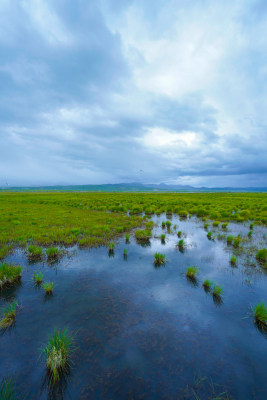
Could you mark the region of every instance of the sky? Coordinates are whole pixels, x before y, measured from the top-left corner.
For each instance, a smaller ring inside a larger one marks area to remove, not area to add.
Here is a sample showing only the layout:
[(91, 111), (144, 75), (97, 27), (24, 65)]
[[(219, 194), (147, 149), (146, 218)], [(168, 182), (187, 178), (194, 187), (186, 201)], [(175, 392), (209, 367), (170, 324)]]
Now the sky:
[(232, 186), (239, 187), (267, 187), (267, 0), (59, 0), (0, 0), (0, 186), (119, 183), (126, 182), (159, 183), (214, 187)]

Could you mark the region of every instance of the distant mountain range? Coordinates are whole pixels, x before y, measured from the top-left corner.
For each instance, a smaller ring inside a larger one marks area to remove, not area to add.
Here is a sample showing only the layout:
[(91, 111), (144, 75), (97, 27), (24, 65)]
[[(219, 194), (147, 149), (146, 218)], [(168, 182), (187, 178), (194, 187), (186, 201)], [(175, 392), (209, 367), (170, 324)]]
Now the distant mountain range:
[(42, 186), (20, 187), (1, 187), (0, 191), (8, 190), (9, 191), (77, 191), (81, 191), (114, 192), (267, 192), (267, 187), (249, 187), (239, 188), (231, 187), (211, 188), (203, 187), (197, 188), (192, 186), (186, 185), (170, 185), (162, 183), (158, 184), (145, 184), (133, 182), (133, 183), (108, 184), (94, 185), (72, 185)]

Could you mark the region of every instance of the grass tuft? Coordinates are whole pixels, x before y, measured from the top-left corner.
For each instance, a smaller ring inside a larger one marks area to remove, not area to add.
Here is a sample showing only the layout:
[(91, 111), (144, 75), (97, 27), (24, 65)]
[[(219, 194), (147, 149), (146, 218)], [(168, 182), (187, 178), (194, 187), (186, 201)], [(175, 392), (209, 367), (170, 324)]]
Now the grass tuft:
[(58, 248), (59, 247), (51, 247), (46, 250), (46, 253), (48, 260), (55, 260), (60, 256), (60, 252)]
[[(2, 316), (0, 322), (0, 329), (4, 329), (10, 327), (15, 321), (17, 312), (18, 304), (16, 301), (14, 301), (7, 306), (2, 308), (1, 311)], [(1, 396), (0, 398), (1, 400)]]
[(13, 384), (11, 379), (9, 379), (5, 378), (1, 380), (0, 385), (0, 399), (3, 400), (14, 400), (15, 398), (15, 392)]
[(43, 249), (40, 247), (35, 246), (37, 245), (32, 245), (28, 246), (28, 257), (31, 259), (36, 260), (41, 258), (42, 257), (42, 253)]
[(237, 261), (237, 257), (233, 255), (230, 260), (230, 262), (232, 265), (236, 265)]
[(267, 249), (265, 248), (258, 250), (257, 254), (256, 255), (257, 260), (262, 263), (266, 263), (267, 259)]
[(206, 289), (210, 289), (212, 285), (212, 281), (211, 281), (208, 279), (206, 279), (203, 283), (203, 287)]
[(0, 288), (1, 288), (6, 285), (13, 284), (21, 278), (22, 268), (23, 267), (11, 265), (13, 264), (2, 263), (1, 265), (0, 263)]
[(43, 274), (41, 271), (39, 272), (34, 273), (34, 280), (36, 284), (41, 284), (43, 280)]
[(255, 322), (263, 325), (267, 326), (267, 307), (265, 303), (263, 302), (257, 304), (254, 310), (254, 318)]
[(154, 255), (154, 264), (157, 265), (164, 265), (166, 262), (166, 256), (163, 254), (156, 252)]
[(198, 271), (198, 268), (194, 266), (192, 266), (188, 268), (186, 274), (187, 277), (191, 279), (194, 279), (195, 278)]
[(49, 295), (53, 293), (54, 283), (55, 282), (44, 282), (42, 286), (45, 291), (46, 294)]
[(131, 235), (127, 234), (125, 236), (125, 242), (128, 243), (130, 242), (130, 236)]
[(223, 288), (219, 285), (218, 284), (214, 284), (213, 289), (213, 296), (218, 297), (220, 298), (223, 292)]
[(161, 234), (160, 239), (161, 237), (161, 242), (164, 243), (165, 243), (166, 234), (165, 236), (165, 234)]
[(65, 371), (69, 368), (70, 362), (70, 356), (74, 349), (73, 346), (73, 337), (65, 330), (55, 330), (54, 334), (50, 336), (47, 345), (40, 351), (45, 355), (47, 368), (50, 374), (52, 383), (56, 383), (60, 378)]

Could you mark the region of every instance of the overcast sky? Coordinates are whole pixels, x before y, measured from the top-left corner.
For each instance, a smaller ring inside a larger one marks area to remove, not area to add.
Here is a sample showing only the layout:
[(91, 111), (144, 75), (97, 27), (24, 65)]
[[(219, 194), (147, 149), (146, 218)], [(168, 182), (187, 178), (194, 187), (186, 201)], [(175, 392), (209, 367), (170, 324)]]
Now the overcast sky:
[(0, 185), (65, 184), (88, 184), (130, 182), (188, 184), (198, 186), (267, 186), (267, 0), (261, 0), (59, 0), (0, 0)]

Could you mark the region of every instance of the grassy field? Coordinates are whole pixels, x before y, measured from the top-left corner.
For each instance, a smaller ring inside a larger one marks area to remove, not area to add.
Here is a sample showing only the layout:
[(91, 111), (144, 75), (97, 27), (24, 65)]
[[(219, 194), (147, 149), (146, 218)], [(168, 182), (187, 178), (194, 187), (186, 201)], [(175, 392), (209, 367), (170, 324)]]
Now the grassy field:
[[(36, 193), (28, 192), (19, 193), (1, 192), (0, 197), (0, 257), (7, 252), (7, 245), (26, 245), (34, 243), (44, 246), (59, 244), (69, 246), (77, 243), (81, 246), (96, 246), (106, 244), (112, 239), (134, 228), (142, 225), (143, 219), (140, 215), (143, 211), (147, 216), (164, 212), (177, 214), (182, 217), (194, 215), (204, 220), (209, 219), (220, 223), (230, 221), (241, 222), (248, 221), (252, 223), (267, 225), (267, 193), (261, 193), (126, 193), (70, 193), (60, 192), (56, 193), (40, 192)], [(126, 215), (128, 210), (131, 215)]]

